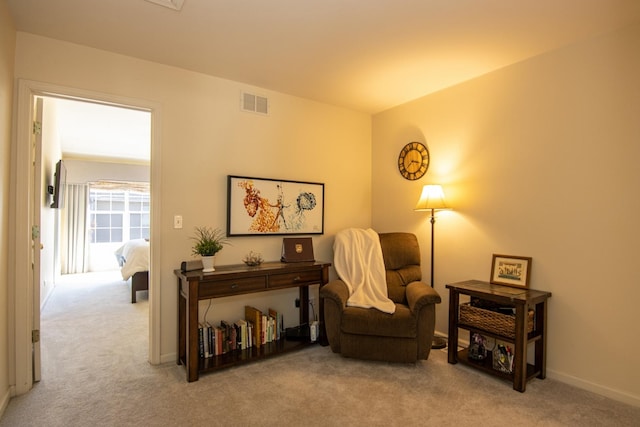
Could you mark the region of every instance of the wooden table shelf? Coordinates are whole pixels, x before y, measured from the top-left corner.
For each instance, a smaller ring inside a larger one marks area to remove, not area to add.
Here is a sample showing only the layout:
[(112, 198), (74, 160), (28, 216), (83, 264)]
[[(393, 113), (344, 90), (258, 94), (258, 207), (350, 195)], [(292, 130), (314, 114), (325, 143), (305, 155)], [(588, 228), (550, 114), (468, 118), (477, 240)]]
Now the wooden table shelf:
[[(207, 372), (254, 361), (297, 350), (304, 347), (315, 344), (309, 341), (289, 341), (284, 339), (264, 344), (259, 347), (253, 347), (243, 350), (236, 350), (220, 355), (207, 358), (199, 358), (198, 369), (199, 372)], [(181, 363), (186, 365), (185, 360)]]
[[(490, 351), (485, 359), (480, 361), (472, 359), (468, 357), (468, 349), (465, 348), (458, 351), (457, 356), (457, 361), (464, 364), (475, 368), (481, 370), (494, 376), (500, 377), (513, 383), (513, 373), (502, 372), (493, 368), (493, 357)], [(531, 364), (527, 364), (526, 379), (528, 380), (537, 376), (540, 372)]]

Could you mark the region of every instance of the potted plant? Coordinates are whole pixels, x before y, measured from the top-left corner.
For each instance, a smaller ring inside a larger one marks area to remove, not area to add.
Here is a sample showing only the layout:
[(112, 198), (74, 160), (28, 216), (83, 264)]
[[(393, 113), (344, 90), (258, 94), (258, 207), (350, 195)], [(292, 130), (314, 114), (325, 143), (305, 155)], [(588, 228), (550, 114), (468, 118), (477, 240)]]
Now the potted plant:
[(203, 267), (203, 272), (210, 272), (215, 271), (214, 264), (214, 256), (229, 242), (224, 233), (218, 228), (215, 229), (205, 226), (195, 228), (195, 236), (191, 238), (196, 241), (192, 249), (193, 255), (199, 255), (202, 257)]

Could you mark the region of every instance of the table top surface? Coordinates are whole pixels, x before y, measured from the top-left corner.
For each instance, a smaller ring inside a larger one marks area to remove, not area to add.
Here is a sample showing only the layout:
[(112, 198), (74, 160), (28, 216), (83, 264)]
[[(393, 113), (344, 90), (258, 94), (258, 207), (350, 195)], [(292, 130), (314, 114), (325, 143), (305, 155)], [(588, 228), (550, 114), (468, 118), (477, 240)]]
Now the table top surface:
[(475, 280), (469, 280), (445, 285), (447, 288), (464, 294), (477, 295), (490, 295), (501, 298), (505, 298), (514, 301), (529, 301), (535, 299), (545, 299), (550, 297), (552, 293), (545, 291), (535, 290), (527, 288), (520, 288), (490, 283), (485, 281)]
[(331, 263), (319, 261), (287, 263), (278, 261), (272, 262), (264, 262), (257, 266), (249, 266), (245, 264), (239, 264), (216, 266), (214, 271), (205, 273), (201, 270), (196, 270), (184, 272), (179, 269), (173, 270), (177, 276), (188, 279), (200, 279), (215, 278), (216, 276), (234, 274), (250, 274), (254, 273), (257, 275), (284, 273), (313, 269), (319, 269), (331, 266)]

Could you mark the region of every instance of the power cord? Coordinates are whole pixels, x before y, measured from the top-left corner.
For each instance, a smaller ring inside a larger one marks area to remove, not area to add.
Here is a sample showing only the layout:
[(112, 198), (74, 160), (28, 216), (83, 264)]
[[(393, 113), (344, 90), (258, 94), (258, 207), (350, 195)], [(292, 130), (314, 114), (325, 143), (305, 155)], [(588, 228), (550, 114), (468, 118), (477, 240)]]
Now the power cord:
[(205, 311), (203, 318), (203, 323), (206, 323), (207, 321), (207, 315), (211, 305), (211, 299), (208, 300), (208, 305)]
[(318, 319), (315, 310), (315, 308), (313, 300), (309, 300), (309, 305), (311, 306), (313, 317), (313, 318), (316, 322)]

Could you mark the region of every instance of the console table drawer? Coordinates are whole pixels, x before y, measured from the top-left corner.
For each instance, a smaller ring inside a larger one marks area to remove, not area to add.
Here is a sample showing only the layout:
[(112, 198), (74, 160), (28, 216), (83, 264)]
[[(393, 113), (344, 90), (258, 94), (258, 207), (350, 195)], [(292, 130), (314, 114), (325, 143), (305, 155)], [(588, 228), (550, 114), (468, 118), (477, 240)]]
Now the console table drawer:
[(217, 280), (213, 283), (206, 286), (202, 286), (200, 292), (200, 297), (204, 298), (211, 297), (227, 296), (244, 293), (257, 292), (262, 291), (266, 289), (266, 280), (264, 276), (256, 276), (256, 277), (222, 280)]
[(269, 276), (269, 282), (268, 287), (270, 288), (289, 287), (307, 283), (320, 283), (322, 280), (321, 272), (315, 271), (303, 271), (295, 273), (277, 274)]

